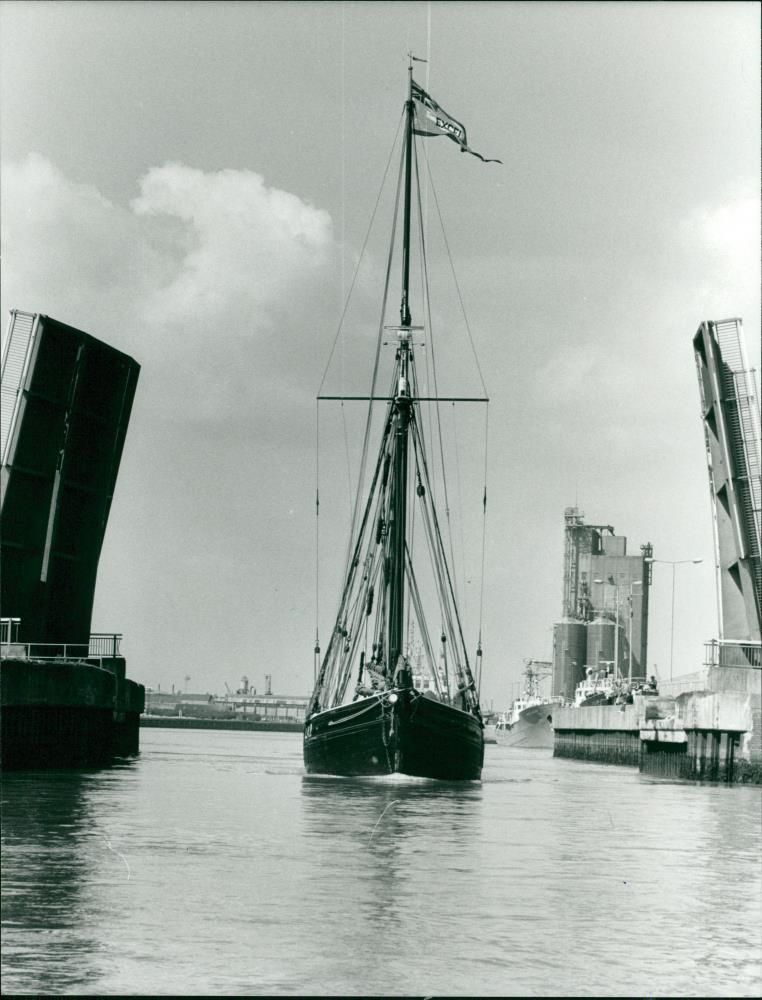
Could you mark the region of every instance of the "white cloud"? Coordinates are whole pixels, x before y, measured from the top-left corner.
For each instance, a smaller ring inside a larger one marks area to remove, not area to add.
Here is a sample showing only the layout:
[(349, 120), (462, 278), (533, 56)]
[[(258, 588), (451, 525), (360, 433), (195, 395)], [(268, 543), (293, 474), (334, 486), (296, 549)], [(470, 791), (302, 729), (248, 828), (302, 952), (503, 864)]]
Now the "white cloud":
[(705, 207), (696, 212), (688, 224), (696, 227), (709, 248), (720, 255), (737, 262), (746, 258), (752, 259), (758, 255), (758, 243), (760, 223), (760, 200), (756, 197), (747, 197), (709, 208)]
[(150, 169), (141, 181), (141, 195), (131, 203), (137, 216), (160, 216), (182, 220), (188, 228), (189, 243), (170, 284), (156, 289), (149, 304), (152, 314), (169, 321), (219, 321), (221, 313), (226, 316), (232, 306), (258, 309), (257, 322), (269, 321), (268, 309), (293, 291), (302, 276), (324, 264), (333, 239), (329, 214), (305, 203), (293, 194), (266, 186), (262, 177), (250, 171), (222, 170), (211, 174), (176, 163)]
[[(177, 663), (213, 664), (222, 620), (229, 648), (240, 645), (242, 659), (250, 655), (253, 609), (277, 607), (277, 593), (292, 592), (305, 551), (311, 551), (312, 519), (301, 509), (297, 529), (284, 514), (284, 497), (308, 509), (314, 489), (312, 461), (314, 402), (320, 371), (314, 360), (324, 348), (316, 335), (334, 327), (339, 298), (332, 293), (334, 244), (330, 216), (291, 193), (271, 188), (255, 172), (230, 170), (208, 173), (176, 163), (150, 169), (140, 181), (138, 197), (129, 206), (111, 203), (94, 186), (75, 183), (44, 157), (30, 156), (3, 168), (3, 308), (43, 312), (81, 329), (132, 355), (142, 367), (99, 573), (94, 625), (122, 629), (130, 638), (130, 675), (143, 680), (171, 667), (156, 665), (155, 650), (169, 647)], [(264, 663), (276, 661), (278, 630), (260, 641)], [(309, 577), (301, 575), (294, 604), (309, 608)], [(312, 626), (300, 620), (293, 634), (307, 634)]]
[(125, 323), (124, 311), (134, 306), (156, 280), (162, 280), (161, 261), (144, 238), (137, 221), (128, 210), (111, 203), (92, 185), (78, 184), (65, 177), (55, 165), (39, 155), (31, 154), (22, 161), (3, 164), (3, 307), (42, 312), (89, 330), (104, 315), (113, 317), (108, 325), (110, 333)]
[[(333, 320), (336, 302), (325, 297), (334, 248), (330, 215), (288, 192), (269, 187), (260, 175), (246, 170), (224, 170), (208, 173), (177, 163), (151, 168), (139, 182), (140, 195), (127, 207), (112, 203), (91, 185), (76, 184), (42, 156), (30, 155), (21, 162), (8, 164), (3, 170), (4, 234), (3, 311), (13, 308), (46, 313), (111, 343), (135, 357), (143, 366), (144, 405), (175, 420), (220, 421), (230, 409), (256, 405), (256, 384), (279, 373), (286, 382), (318, 377), (309, 371), (316, 326), (326, 329), (333, 324), (315, 319), (323, 308)], [(273, 331), (277, 338), (277, 363), (276, 348), (265, 340)]]
[(739, 195), (719, 204), (701, 206), (682, 222), (678, 242), (683, 250), (692, 250), (695, 258), (694, 268), (697, 303), (701, 311), (700, 319), (716, 320), (740, 316), (744, 321), (747, 337), (756, 337), (760, 316), (760, 240), (760, 197)]
[(548, 405), (555, 407), (565, 406), (583, 397), (598, 364), (598, 353), (594, 345), (574, 344), (564, 344), (536, 372), (533, 383), (535, 396), (538, 400), (545, 398)]

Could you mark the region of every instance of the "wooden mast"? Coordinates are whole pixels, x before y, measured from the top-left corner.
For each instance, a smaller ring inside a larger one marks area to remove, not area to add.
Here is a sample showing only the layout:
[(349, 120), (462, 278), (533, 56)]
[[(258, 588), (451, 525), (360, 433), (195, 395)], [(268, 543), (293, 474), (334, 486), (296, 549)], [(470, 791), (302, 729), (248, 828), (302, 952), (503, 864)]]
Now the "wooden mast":
[(408, 98), (406, 105), (405, 162), (404, 211), (403, 238), (403, 266), (402, 293), (400, 314), (402, 327), (411, 327), (411, 318), (409, 304), (410, 242), (412, 151), (414, 110), (412, 95), (412, 60), (409, 65)]
[[(392, 511), (392, 521), (388, 643), (388, 665), (390, 676), (394, 675), (400, 656), (404, 654), (404, 605), (406, 538), (408, 451), (408, 432), (412, 403), (410, 398), (409, 367), (411, 343), (411, 317), (409, 304), (412, 155), (414, 109), (412, 94), (412, 58), (408, 70), (408, 98), (406, 104), (404, 209), (402, 255), (402, 287), (400, 313), (401, 325), (397, 358), (399, 375), (394, 404), (396, 415)], [(396, 679), (402, 687), (411, 683), (411, 676), (407, 671)]]

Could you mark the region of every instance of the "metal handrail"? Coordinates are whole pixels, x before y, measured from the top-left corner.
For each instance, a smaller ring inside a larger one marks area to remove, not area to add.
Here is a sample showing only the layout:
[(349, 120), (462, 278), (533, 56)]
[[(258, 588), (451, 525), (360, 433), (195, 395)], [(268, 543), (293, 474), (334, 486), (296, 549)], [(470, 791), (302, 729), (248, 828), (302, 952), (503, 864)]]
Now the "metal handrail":
[(10, 620), (6, 619), (2, 622), (3, 630), (0, 634), (0, 648), (5, 656), (11, 652), (17, 656), (19, 650), (23, 650), (24, 658), (39, 660), (86, 660), (93, 657), (108, 658), (116, 658), (120, 656), (121, 642), (123, 635), (119, 633), (94, 633), (90, 635), (88, 642), (68, 643), (52, 643), (14, 642), (11, 637), (12, 633), (6, 638), (5, 623)]
[(89, 643), (89, 655), (94, 656), (110, 656), (115, 658), (120, 655), (120, 646), (123, 635), (118, 633), (91, 633)]
[(728, 640), (711, 640), (705, 644), (705, 667), (725, 667), (758, 668), (762, 667), (762, 642), (758, 641)]
[(0, 619), (0, 643), (11, 643), (16, 642), (21, 619), (19, 618), (4, 617)]

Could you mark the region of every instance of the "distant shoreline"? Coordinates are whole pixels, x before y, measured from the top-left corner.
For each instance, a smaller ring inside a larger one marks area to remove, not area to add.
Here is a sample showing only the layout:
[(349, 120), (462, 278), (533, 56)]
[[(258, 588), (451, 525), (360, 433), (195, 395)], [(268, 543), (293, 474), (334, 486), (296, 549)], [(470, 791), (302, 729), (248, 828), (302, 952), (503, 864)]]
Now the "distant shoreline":
[(299, 732), (303, 731), (303, 722), (283, 721), (273, 722), (238, 719), (207, 719), (171, 716), (152, 716), (140, 715), (140, 728), (147, 728), (206, 729), (236, 731)]

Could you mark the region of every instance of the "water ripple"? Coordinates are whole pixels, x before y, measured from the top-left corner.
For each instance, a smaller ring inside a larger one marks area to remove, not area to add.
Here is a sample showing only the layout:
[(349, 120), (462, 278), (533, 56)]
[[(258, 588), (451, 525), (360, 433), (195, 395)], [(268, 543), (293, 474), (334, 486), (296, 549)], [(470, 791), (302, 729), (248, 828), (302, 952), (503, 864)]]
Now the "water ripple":
[(299, 735), (144, 730), (142, 756), (109, 771), (5, 775), (3, 780), (2, 881), (2, 978), (5, 992), (38, 994), (143, 995), (757, 996), (762, 990), (762, 874), (762, 822), (758, 789), (647, 782), (633, 770), (554, 760), (549, 753), (488, 746), (482, 783), (321, 778), (304, 774)]

